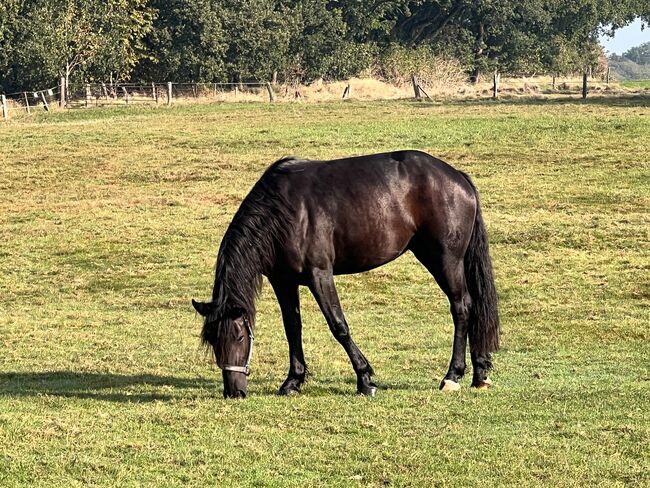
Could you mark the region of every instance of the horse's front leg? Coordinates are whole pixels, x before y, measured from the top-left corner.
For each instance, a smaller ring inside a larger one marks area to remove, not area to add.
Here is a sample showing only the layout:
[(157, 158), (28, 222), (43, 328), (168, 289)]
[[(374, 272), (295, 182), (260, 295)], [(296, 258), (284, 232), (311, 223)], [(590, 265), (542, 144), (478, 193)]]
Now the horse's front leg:
[(302, 326), (300, 313), (300, 309), (298, 285), (295, 283), (288, 283), (280, 281), (272, 280), (271, 284), (274, 290), (281, 309), (285, 331), (289, 347), (289, 370), (287, 378), (279, 389), (278, 395), (289, 395), (299, 393), (302, 385), (305, 381), (307, 369), (303, 353), (302, 336)]
[(352, 339), (349, 332), (349, 328), (343, 313), (334, 283), (332, 271), (316, 269), (312, 271), (309, 287), (324, 315), (332, 333), (348, 354), (357, 377), (357, 390), (359, 394), (374, 396), (378, 387), (371, 381), (371, 377), (374, 373), (371, 366)]

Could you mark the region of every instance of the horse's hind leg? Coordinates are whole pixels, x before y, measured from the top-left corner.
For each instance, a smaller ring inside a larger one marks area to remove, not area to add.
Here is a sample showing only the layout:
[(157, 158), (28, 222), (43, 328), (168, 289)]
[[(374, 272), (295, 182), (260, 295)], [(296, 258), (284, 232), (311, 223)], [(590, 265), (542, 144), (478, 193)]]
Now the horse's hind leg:
[(466, 288), (463, 257), (459, 257), (452, 252), (440, 250), (440, 247), (427, 242), (423, 239), (415, 237), (409, 247), (416, 257), (429, 271), (434, 277), (438, 284), (449, 299), (451, 312), (454, 324), (454, 335), (452, 355), (447, 373), (441, 383), (440, 389), (444, 391), (451, 391), (460, 389), (459, 381), (464, 376), (466, 368), (466, 349), (470, 316), (471, 298)]
[(492, 382), (488, 376), (488, 371), (492, 368), (491, 355), (488, 353), (483, 353), (481, 354), (471, 349), (471, 357), (473, 368), (473, 375), (472, 386), (481, 389), (486, 389), (492, 386)]
[(324, 315), (332, 333), (337, 340), (344, 348), (350, 359), (357, 377), (357, 391), (361, 394), (371, 396), (375, 395), (377, 387), (371, 380), (373, 373), (372, 367), (351, 338), (348, 325), (343, 314), (331, 271), (316, 269), (312, 271), (309, 287)]
[(303, 353), (302, 336), (302, 326), (300, 312), (298, 285), (294, 283), (287, 283), (274, 280), (270, 280), (281, 309), (285, 331), (289, 347), (289, 370), (287, 378), (279, 389), (278, 395), (288, 395), (299, 393), (301, 387), (305, 380), (307, 369)]

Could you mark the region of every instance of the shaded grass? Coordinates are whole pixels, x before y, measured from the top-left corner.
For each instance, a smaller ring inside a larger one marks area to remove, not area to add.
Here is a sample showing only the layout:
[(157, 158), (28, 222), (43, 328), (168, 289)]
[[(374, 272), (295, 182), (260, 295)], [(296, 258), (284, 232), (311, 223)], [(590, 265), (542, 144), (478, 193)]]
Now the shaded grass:
[[(339, 103), (306, 105), (231, 104), (160, 108), (90, 110), (14, 119), (0, 127), (0, 365), (0, 484), (8, 486), (73, 486), (77, 485), (410, 486), (638, 486), (648, 482), (649, 318), (650, 143), (647, 98), (634, 97), (545, 103), (512, 101), (436, 104), (412, 102)], [(441, 157), (471, 174), (481, 192), (501, 301), (504, 349), (496, 356), (495, 388), (483, 395), (465, 388), (459, 395), (442, 396), (436, 389), (451, 352), (452, 326), (446, 299), (411, 255), (366, 274), (336, 279), (355, 339), (372, 362), (382, 389), (376, 399), (357, 398), (350, 364), (307, 292), (302, 292), (305, 350), (312, 374), (301, 398), (275, 398), (274, 393), (286, 373), (286, 345), (277, 306), (267, 286), (260, 301), (256, 349), (247, 401), (222, 401), (219, 374), (198, 347), (199, 322), (188, 301), (210, 295), (215, 255), (223, 232), (244, 195), (269, 163), (285, 154), (327, 158), (414, 147)]]

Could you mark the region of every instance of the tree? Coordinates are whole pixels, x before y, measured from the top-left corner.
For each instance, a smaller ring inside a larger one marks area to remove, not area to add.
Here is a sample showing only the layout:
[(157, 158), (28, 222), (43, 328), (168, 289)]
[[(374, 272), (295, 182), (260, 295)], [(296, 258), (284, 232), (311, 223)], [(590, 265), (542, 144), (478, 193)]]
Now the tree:
[(16, 89), (13, 83), (12, 84), (10, 71), (12, 66), (12, 61), (15, 43), (14, 40), (20, 21), (19, 15), (21, 0), (4, 0), (0, 5), (0, 91)]
[(87, 62), (84, 71), (86, 81), (105, 81), (109, 79), (115, 81), (123, 81), (129, 79), (138, 63), (149, 56), (144, 39), (153, 29), (153, 21), (156, 12), (149, 6), (147, 0), (112, 0), (104, 4), (104, 19), (99, 28), (102, 36), (102, 41), (99, 45), (95, 55)]
[(159, 81), (166, 80), (177, 82), (225, 81), (224, 60), (227, 47), (227, 35), (223, 27), (223, 5), (213, 0), (153, 0), (149, 3), (156, 13), (152, 31), (144, 38), (143, 43), (146, 47), (148, 55), (142, 59), (136, 71), (136, 78), (146, 81), (155, 80)]
[(346, 20), (354, 32), (354, 39), (365, 41), (373, 40), (383, 45), (394, 42), (413, 47), (424, 44), (431, 45), (435, 51), (454, 56), (461, 60), (474, 80), (478, 79), (479, 73), (495, 69), (515, 73), (531, 73), (549, 70), (580, 70), (598, 64), (597, 34), (607, 25), (614, 30), (630, 22), (638, 15), (650, 20), (650, 4), (645, 0), (580, 0), (572, 2), (557, 0), (411, 0), (358, 2), (354, 0), (341, 0), (328, 3), (342, 9)]
[(349, 29), (343, 18), (341, 8), (327, 8), (327, 3), (322, 0), (297, 0), (288, 4), (290, 11), (288, 27), (290, 32), (289, 51), (288, 50), (289, 62), (285, 79), (313, 80), (319, 78), (330, 78), (337, 79), (349, 77), (368, 67), (373, 59), (374, 49), (371, 44), (355, 42), (348, 39)]
[(631, 48), (623, 54), (623, 57), (628, 59), (640, 65), (650, 65), (650, 41), (645, 43)]
[(223, 25), (228, 34), (228, 45), (225, 57), (226, 71), (230, 80), (237, 82), (248, 81), (271, 80), (274, 72), (286, 70), (289, 63), (289, 47), (292, 29), (295, 29), (290, 8), (274, 0), (224, 0)]
[(79, 72), (86, 78), (92, 78), (95, 71), (99, 77), (111, 71), (126, 79), (141, 55), (141, 39), (151, 27), (151, 12), (145, 5), (145, 0), (108, 0), (99, 3), (91, 0), (37, 0), (24, 3), (21, 13), (21, 28), (14, 33), (15, 48), (13, 52), (15, 67), (16, 84), (31, 87), (55, 84), (59, 77), (65, 77), (67, 84), (73, 74)]

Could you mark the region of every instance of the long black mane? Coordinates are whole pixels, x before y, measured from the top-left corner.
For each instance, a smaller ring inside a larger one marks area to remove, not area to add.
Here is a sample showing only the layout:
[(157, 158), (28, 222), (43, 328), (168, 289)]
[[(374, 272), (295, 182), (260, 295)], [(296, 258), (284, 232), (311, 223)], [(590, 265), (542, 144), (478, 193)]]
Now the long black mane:
[(255, 321), (255, 301), (261, 289), (262, 275), (269, 272), (275, 263), (276, 247), (284, 241), (293, 222), (291, 207), (277, 190), (278, 178), (283, 172), (281, 164), (297, 161), (295, 157), (286, 157), (277, 161), (270, 166), (244, 199), (229, 226), (222, 240), (217, 257), (215, 279), (212, 296), (213, 313), (205, 320), (201, 336), (204, 343), (209, 343), (208, 339), (216, 337), (218, 327), (225, 323), (224, 319), (242, 312), (253, 326)]

